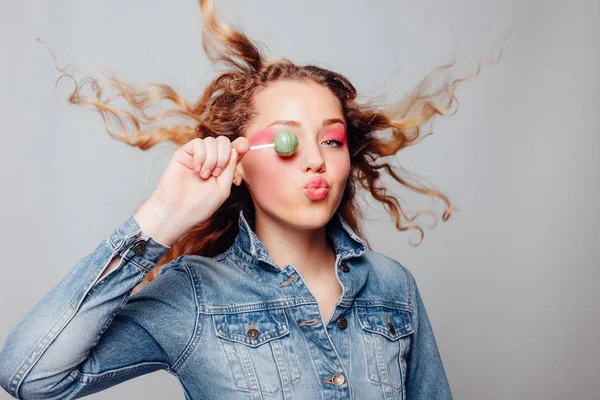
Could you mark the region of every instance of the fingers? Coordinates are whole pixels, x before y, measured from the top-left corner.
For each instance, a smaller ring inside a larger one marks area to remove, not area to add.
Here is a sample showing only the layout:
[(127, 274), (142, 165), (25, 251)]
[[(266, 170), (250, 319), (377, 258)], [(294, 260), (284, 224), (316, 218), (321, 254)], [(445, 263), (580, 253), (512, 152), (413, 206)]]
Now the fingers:
[(217, 142), (216, 138), (212, 137), (208, 137), (203, 139), (206, 150), (206, 157), (203, 164), (200, 172), (200, 176), (206, 180), (211, 174), (216, 165), (218, 156), (217, 149)]
[(204, 143), (202, 139), (196, 138), (185, 144), (183, 148), (184, 152), (192, 156), (192, 169), (197, 172), (200, 172), (202, 166), (206, 158), (206, 148)]
[(215, 168), (211, 174), (217, 178), (226, 167), (228, 163), (230, 158), (232, 157), (231, 152), (231, 142), (227, 137), (223, 136), (219, 136), (216, 140), (217, 140), (217, 162)]
[[(203, 139), (196, 138), (185, 144), (182, 150), (192, 157), (192, 165), (189, 167), (199, 174), (203, 179), (207, 179), (211, 176), (218, 177), (222, 175), (224, 170), (229, 169), (233, 163), (234, 170), (237, 163), (250, 148), (249, 141), (243, 137), (238, 138), (232, 142), (225, 136), (220, 136), (216, 137), (207, 137)], [(231, 171), (231, 180), (233, 177), (233, 171)]]

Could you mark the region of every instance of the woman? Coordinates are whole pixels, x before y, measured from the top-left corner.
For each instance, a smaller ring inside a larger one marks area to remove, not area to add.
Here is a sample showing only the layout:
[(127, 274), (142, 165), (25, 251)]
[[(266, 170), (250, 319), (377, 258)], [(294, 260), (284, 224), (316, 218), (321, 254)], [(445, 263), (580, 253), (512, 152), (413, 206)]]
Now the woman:
[[(447, 221), (453, 209), (442, 193), (409, 183), (381, 159), (417, 142), (421, 125), (452, 107), (455, 81), (435, 95), (449, 95), (449, 101), (441, 106), (422, 94), (426, 81), (392, 110), (384, 112), (356, 103), (356, 90), (343, 75), (312, 66), (298, 66), (285, 59), (267, 60), (250, 40), (216, 20), (210, 0), (200, 0), (204, 18), (204, 48), (210, 59), (230, 67), (211, 83), (197, 102), (191, 106), (164, 84), (139, 92), (115, 79), (114, 84), (135, 112), (119, 111), (104, 102), (80, 96), (80, 86), (70, 98), (72, 103), (94, 104), (105, 118), (116, 117), (123, 123), (134, 122), (136, 134), (111, 136), (145, 150), (166, 139), (179, 145), (151, 197), (92, 252), (78, 262), (71, 271), (13, 330), (0, 354), (0, 385), (15, 398), (78, 398), (161, 368), (177, 376), (189, 399), (452, 399), (451, 393), (428, 317), (413, 275), (397, 261), (372, 251), (361, 237), (356, 194), (363, 187), (391, 213), (399, 230), (422, 229), (416, 225), (401, 226), (401, 218), (410, 220), (381, 183), (381, 170), (413, 191), (442, 198), (448, 206), (442, 218)], [(168, 114), (186, 117), (192, 123), (143, 131), (140, 124), (161, 119), (144, 114), (145, 109), (165, 98), (179, 107)], [(295, 153), (286, 158), (270, 148), (249, 150), (249, 146), (270, 143), (279, 130), (291, 130), (300, 142)]]

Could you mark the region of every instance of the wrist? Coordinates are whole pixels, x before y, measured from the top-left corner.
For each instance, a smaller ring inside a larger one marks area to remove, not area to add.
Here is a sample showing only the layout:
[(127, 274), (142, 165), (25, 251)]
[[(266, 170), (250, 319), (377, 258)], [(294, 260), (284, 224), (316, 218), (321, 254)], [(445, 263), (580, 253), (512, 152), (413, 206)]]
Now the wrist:
[(135, 220), (137, 221), (142, 231), (141, 236), (150, 236), (156, 241), (166, 245), (170, 246), (174, 243), (190, 228), (185, 225), (185, 218), (180, 212), (151, 198), (150, 197), (134, 214)]

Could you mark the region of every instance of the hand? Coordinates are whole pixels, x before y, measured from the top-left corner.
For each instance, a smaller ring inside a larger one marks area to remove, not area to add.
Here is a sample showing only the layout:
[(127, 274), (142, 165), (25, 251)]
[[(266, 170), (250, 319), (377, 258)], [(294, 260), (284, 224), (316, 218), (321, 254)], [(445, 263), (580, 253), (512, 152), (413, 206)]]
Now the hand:
[(243, 137), (238, 138), (232, 142), (224, 135), (216, 138), (210, 137), (203, 139), (197, 138), (190, 141), (181, 147), (174, 153), (153, 194), (135, 214), (136, 219), (142, 228), (143, 234), (150, 236), (167, 245), (171, 244), (192, 227), (210, 218), (229, 196), (236, 167), (249, 148), (249, 141)]

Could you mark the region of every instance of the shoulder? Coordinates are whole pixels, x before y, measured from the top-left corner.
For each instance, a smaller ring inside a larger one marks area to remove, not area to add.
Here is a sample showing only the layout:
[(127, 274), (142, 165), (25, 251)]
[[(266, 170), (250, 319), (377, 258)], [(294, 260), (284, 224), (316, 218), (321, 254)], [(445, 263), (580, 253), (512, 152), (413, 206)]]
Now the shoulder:
[(188, 276), (188, 280), (194, 289), (196, 300), (200, 306), (211, 294), (222, 293), (231, 290), (231, 287), (248, 281), (246, 272), (244, 272), (244, 268), (226, 257), (223, 253), (221, 256), (210, 257), (195, 255), (186, 255), (180, 256), (177, 260), (177, 265), (168, 269), (174, 268), (178, 271), (184, 271)]
[(160, 274), (148, 284), (130, 298), (129, 302), (154, 302), (159, 303), (163, 306), (173, 307), (182, 310), (193, 307), (195, 313), (195, 298), (193, 286), (193, 279), (188, 266), (182, 261), (182, 257), (178, 257), (164, 265), (160, 270)]
[(380, 276), (388, 278), (391, 277), (407, 281), (409, 283), (414, 283), (415, 279), (409, 268), (395, 259), (384, 254), (367, 249), (363, 255), (364, 260), (368, 263), (371, 270)]
[(178, 263), (186, 269), (193, 279), (200, 279), (202, 283), (215, 282), (225, 279), (231, 279), (242, 271), (242, 268), (223, 268), (226, 266), (234, 266), (236, 264), (227, 259), (228, 252), (216, 256), (210, 257), (195, 255), (182, 255), (177, 259)]
[(184, 264), (175, 259), (164, 265), (159, 275), (139, 291), (128, 298), (127, 303), (118, 313), (116, 320), (134, 329), (139, 327), (157, 342), (169, 356), (170, 362), (174, 362), (188, 345), (194, 335), (197, 315), (197, 303), (190, 275)]
[(410, 270), (404, 265), (395, 259), (384, 254), (376, 252), (368, 249), (359, 259), (361, 264), (368, 268), (368, 290), (374, 293), (380, 293), (383, 295), (392, 295), (394, 299), (402, 303), (411, 304), (416, 288), (416, 282), (414, 277)]

